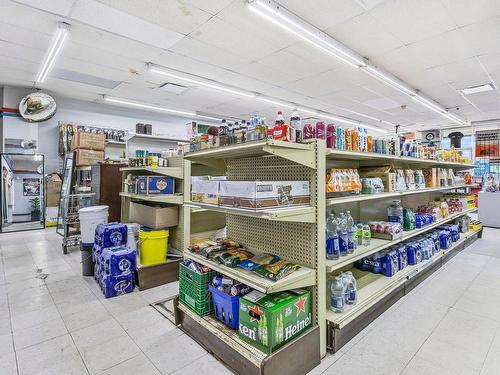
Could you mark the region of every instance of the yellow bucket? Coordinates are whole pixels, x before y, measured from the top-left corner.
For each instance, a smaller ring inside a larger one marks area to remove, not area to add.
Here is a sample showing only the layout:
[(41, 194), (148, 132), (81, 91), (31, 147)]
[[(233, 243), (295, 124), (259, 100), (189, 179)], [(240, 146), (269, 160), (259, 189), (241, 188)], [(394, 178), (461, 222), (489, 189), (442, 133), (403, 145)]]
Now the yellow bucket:
[(142, 227), (139, 233), (140, 245), (140, 261), (141, 265), (152, 265), (166, 262), (168, 243), (169, 231), (168, 229), (154, 230), (144, 230)]

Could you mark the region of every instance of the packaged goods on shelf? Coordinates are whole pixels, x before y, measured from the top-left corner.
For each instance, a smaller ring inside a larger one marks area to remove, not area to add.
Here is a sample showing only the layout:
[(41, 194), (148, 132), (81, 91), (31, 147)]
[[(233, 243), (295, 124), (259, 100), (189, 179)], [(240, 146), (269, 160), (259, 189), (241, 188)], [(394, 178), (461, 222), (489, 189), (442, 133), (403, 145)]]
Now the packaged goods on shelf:
[(327, 170), (326, 179), (327, 184), (326, 189), (327, 196), (335, 196), (339, 194), (343, 195), (348, 194), (361, 194), (361, 184), (359, 175), (357, 169), (342, 169), (332, 168)]
[(104, 151), (100, 151), (83, 149), (75, 149), (75, 166), (91, 166), (103, 161), (105, 156)]
[(395, 240), (401, 238), (403, 233), (403, 228), (401, 223), (397, 222), (372, 221), (371, 221), (368, 224), (370, 228), (371, 236), (372, 238), (376, 238), (390, 240)]
[(396, 177), (396, 173), (395, 169), (391, 166), (385, 166), (381, 167), (359, 168), (359, 175), (363, 178), (378, 178), (382, 179), (383, 186), (386, 192), (393, 192), (397, 190)]
[(407, 189), (405, 173), (403, 169), (396, 169), (396, 191), (404, 191)]
[(179, 266), (179, 301), (200, 316), (205, 316), (213, 312), (213, 305), (210, 293), (209, 292), (209, 285), (216, 273), (208, 267), (199, 264), (193, 261), (185, 259)]
[(361, 180), (362, 190), (362, 194), (376, 194), (383, 193), (384, 191), (384, 185), (381, 177), (372, 177), (370, 178), (362, 178)]
[(485, 192), (496, 192), (500, 191), (500, 180), (499, 175), (491, 173), (487, 173), (489, 174), (484, 174), (482, 178), (482, 191)]
[(415, 170), (414, 173), (415, 182), (415, 186), (416, 190), (425, 189), (426, 187), (426, 182), (424, 174), (422, 170)]
[(344, 312), (351, 307), (356, 304), (357, 300), (357, 284), (356, 280), (351, 271), (347, 271), (345, 272), (341, 272), (340, 275), (335, 276), (331, 284), (330, 289), (330, 308), (333, 312), (340, 313)]
[(219, 181), (205, 180), (193, 180), (191, 183), (191, 200), (194, 202), (201, 202), (205, 203), (219, 205)]
[(465, 233), (469, 231), (474, 229), (469, 229), (471, 225), (471, 219), (469, 215), (465, 215), (460, 217), (455, 220), (455, 224), (458, 225), (459, 230), (461, 233)]
[(406, 187), (406, 189), (411, 190), (416, 190), (415, 174), (413, 170), (411, 169), (405, 169), (404, 171), (404, 175)]
[(335, 260), (352, 253), (356, 250), (358, 246), (369, 246), (371, 236), (368, 227), (366, 223), (355, 223), (350, 211), (342, 212), (337, 216), (332, 212), (327, 216), (326, 225), (326, 246), (325, 250), (327, 259), (331, 260)]
[(474, 220), (470, 222), (469, 226), (469, 230), (472, 231), (477, 231), (481, 229), (482, 227), (482, 222), (479, 220)]
[(424, 158), (424, 148), (421, 143), (415, 140), (408, 140), (403, 143), (401, 150), (401, 156), (404, 157), (408, 157), (422, 159)]
[(174, 179), (170, 177), (162, 176), (137, 176), (137, 194), (151, 195), (154, 194), (174, 194)]
[(104, 151), (105, 147), (105, 135), (101, 133), (101, 134), (97, 133), (85, 132), (78, 131), (73, 136), (71, 143), (71, 150), (80, 149), (92, 150), (99, 151)]
[(310, 291), (299, 289), (295, 289), (291, 291), (269, 294), (264, 294), (257, 291), (253, 291), (240, 298), (239, 323), (239, 337), (244, 341), (264, 352), (270, 354), (279, 348), (302, 334), (312, 325), (311, 302)]
[(219, 190), (220, 195), (219, 200), (220, 206), (234, 207), (255, 210), (294, 206), (310, 204), (310, 196), (309, 181), (220, 181)]

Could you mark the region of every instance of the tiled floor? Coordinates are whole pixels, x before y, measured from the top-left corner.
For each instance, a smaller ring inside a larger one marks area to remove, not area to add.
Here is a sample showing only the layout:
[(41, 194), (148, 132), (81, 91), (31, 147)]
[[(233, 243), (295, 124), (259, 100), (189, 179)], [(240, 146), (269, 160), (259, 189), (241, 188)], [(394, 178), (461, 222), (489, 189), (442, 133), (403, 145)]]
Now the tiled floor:
[[(227, 374), (231, 373), (203, 349), (148, 305), (153, 302), (175, 294), (177, 285), (173, 284), (106, 300), (92, 278), (82, 278), (79, 250), (62, 256), (59, 237), (52, 230), (0, 234), (0, 375), (21, 374), (67, 375), (78, 374)], [(441, 375), (456, 374), (500, 374), (500, 230), (487, 229), (482, 240), (476, 242), (388, 310), (335, 355), (328, 355), (311, 374), (437, 374)]]

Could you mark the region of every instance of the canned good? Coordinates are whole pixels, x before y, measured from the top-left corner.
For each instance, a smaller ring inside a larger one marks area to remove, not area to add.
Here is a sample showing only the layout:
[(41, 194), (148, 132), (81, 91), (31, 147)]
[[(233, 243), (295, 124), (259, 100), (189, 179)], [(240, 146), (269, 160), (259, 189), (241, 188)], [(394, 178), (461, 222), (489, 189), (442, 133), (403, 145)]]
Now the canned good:
[(243, 284), (236, 284), (230, 288), (230, 295), (233, 296), (241, 296), (246, 294), (250, 292), (252, 288)]
[(220, 275), (218, 276), (214, 276), (212, 281), (212, 285), (217, 288), (222, 287), (222, 288), (229, 287), (233, 286), (234, 282), (235, 281), (227, 277)]

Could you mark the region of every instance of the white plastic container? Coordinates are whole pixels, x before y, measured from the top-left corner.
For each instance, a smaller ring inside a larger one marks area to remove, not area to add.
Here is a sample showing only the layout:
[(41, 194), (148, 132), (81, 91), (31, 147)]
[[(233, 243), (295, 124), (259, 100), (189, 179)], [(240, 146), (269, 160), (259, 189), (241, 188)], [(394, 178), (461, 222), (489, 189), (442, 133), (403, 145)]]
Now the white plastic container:
[(79, 210), (80, 225), (81, 239), (82, 244), (87, 245), (94, 243), (95, 235), (95, 230), (98, 224), (107, 223), (108, 221), (108, 206), (98, 206), (86, 207)]
[(127, 241), (127, 245), (130, 249), (137, 250), (137, 245), (139, 236), (140, 224), (134, 223), (125, 223), (125, 225), (127, 225), (128, 230)]

